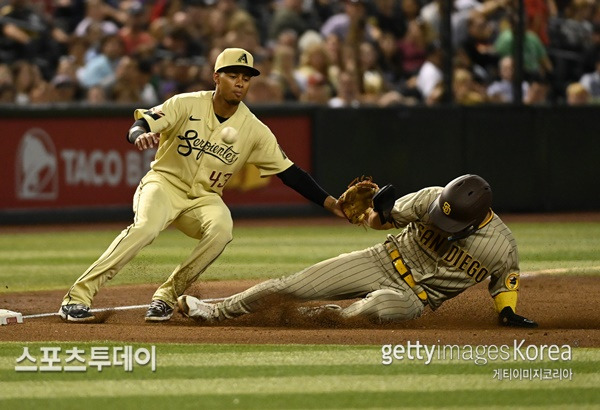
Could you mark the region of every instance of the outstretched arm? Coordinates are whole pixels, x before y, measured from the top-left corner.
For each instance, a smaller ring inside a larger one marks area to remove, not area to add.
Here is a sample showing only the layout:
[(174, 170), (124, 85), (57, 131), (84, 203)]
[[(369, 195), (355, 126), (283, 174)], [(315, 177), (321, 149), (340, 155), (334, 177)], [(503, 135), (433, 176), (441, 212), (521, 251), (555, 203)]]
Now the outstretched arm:
[(282, 181), (286, 185), (293, 189), (306, 198), (318, 205), (323, 207), (335, 215), (343, 218), (344, 216), (336, 199), (325, 191), (306, 171), (294, 164), (292, 166), (277, 175)]

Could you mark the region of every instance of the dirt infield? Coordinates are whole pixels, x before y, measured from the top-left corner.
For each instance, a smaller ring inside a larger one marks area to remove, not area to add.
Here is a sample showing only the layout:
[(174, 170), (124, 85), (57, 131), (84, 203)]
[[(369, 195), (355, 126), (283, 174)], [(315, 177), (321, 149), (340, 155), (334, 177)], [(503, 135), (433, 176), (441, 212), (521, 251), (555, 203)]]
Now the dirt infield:
[[(0, 341), (119, 341), (131, 343), (200, 343), (273, 344), (297, 343), (306, 344), (397, 344), (416, 340), (429, 344), (508, 344), (525, 339), (526, 344), (546, 345), (553, 344), (567, 344), (574, 347), (600, 347), (600, 278), (588, 276), (575, 277), (539, 275), (522, 277), (518, 312), (539, 322), (540, 327), (536, 329), (519, 329), (500, 327), (485, 285), (480, 285), (469, 289), (434, 312), (427, 310), (421, 318), (398, 324), (376, 325), (360, 321), (344, 322), (332, 317), (305, 318), (297, 314), (293, 306), (285, 306), (214, 325), (196, 323), (176, 313), (170, 322), (159, 324), (148, 324), (143, 321), (144, 309), (100, 313), (98, 323), (80, 324), (63, 323), (58, 316), (27, 319), (21, 324), (0, 327)], [(55, 312), (65, 291), (44, 291), (39, 292), (4, 293), (0, 295), (0, 307), (21, 312), (25, 315)], [(95, 308), (147, 304), (155, 289), (154, 285), (105, 287), (95, 299)], [(226, 282), (199, 282), (188, 293), (204, 298), (223, 297), (245, 289), (257, 281), (230, 281)]]

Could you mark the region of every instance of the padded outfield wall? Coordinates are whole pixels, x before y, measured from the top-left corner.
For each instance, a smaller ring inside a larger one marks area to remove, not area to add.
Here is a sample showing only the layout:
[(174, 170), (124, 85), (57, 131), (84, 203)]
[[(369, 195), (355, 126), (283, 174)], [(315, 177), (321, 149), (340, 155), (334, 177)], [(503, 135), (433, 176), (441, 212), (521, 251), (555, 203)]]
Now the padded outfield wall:
[[(500, 106), (462, 107), (415, 107), (340, 109), (295, 105), (291, 106), (257, 106), (252, 109), (274, 132), (289, 157), (313, 174), (318, 181), (335, 196), (341, 193), (348, 182), (358, 175), (371, 175), (379, 184), (394, 183), (401, 194), (430, 185), (443, 185), (455, 176), (465, 173), (477, 173), (488, 179), (494, 189), (496, 210), (500, 212), (548, 212), (600, 210), (600, 187), (595, 170), (600, 154), (599, 107), (522, 107)], [(131, 218), (131, 199), (136, 186), (152, 159), (152, 152), (140, 152), (125, 141), (125, 133), (132, 121), (132, 107), (66, 109), (46, 108), (26, 109), (0, 108), (3, 148), (0, 152), (0, 171), (3, 183), (0, 187), (0, 224), (121, 220)], [(281, 184), (278, 178), (260, 179), (251, 167), (231, 181), (225, 197), (235, 216), (318, 214), (324, 212)]]

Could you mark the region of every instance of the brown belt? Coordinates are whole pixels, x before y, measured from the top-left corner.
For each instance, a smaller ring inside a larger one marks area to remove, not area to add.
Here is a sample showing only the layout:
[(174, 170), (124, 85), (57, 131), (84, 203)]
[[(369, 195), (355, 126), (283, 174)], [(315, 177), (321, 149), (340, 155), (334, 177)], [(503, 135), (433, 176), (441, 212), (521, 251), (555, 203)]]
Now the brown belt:
[(414, 278), (410, 271), (406, 266), (403, 261), (398, 250), (394, 248), (392, 249), (388, 249), (389, 254), (392, 260), (392, 263), (395, 269), (400, 276), (415, 293), (424, 304), (428, 303), (427, 297), (427, 293), (423, 290), (419, 292), (415, 289), (416, 285)]

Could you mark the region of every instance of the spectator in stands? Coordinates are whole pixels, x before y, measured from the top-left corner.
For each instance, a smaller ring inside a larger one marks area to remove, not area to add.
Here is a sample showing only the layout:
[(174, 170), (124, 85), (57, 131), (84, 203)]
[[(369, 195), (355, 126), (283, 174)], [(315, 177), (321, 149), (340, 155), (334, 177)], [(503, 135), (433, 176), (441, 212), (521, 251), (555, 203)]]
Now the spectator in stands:
[(124, 46), (121, 38), (117, 35), (111, 35), (103, 38), (101, 45), (101, 53), (97, 56), (93, 58), (77, 71), (77, 77), (80, 84), (85, 88), (89, 88), (93, 86), (100, 85), (107, 87), (111, 87), (115, 80), (115, 73), (117, 65), (124, 54)]
[(566, 101), (568, 105), (573, 106), (577, 106), (590, 104), (592, 100), (590, 94), (586, 89), (581, 83), (576, 82), (568, 85), (566, 89)]
[(15, 103), (18, 105), (28, 105), (31, 101), (31, 94), (35, 88), (39, 87), (44, 80), (38, 66), (24, 60), (20, 60), (12, 65), (13, 76), (15, 80)]
[(281, 88), (283, 95), (283, 99), (286, 101), (297, 101), (299, 98), (301, 93), (301, 89), (295, 76), (296, 58), (296, 52), (294, 48), (286, 45), (278, 45), (274, 47), (273, 56), (273, 67), (270, 75), (272, 79), (276, 81)]
[(587, 91), (590, 95), (592, 99), (596, 101), (600, 101), (600, 52), (596, 57), (595, 67), (595, 71), (588, 73), (584, 74), (581, 78), (579, 82)]
[(111, 19), (111, 15), (114, 11), (111, 6), (107, 5), (101, 0), (88, 0), (85, 2), (86, 6), (86, 15), (76, 26), (73, 34), (78, 37), (85, 37), (88, 32), (88, 28), (92, 25), (97, 25), (101, 34), (104, 35), (112, 35), (117, 33), (120, 27)]
[(85, 17), (86, 5), (86, 0), (59, 0), (57, 1), (44, 1), (46, 4), (46, 12), (52, 16), (51, 19), (55, 26), (59, 28), (66, 33), (73, 33), (74, 30), (79, 22)]
[(293, 30), (299, 37), (308, 30), (317, 28), (315, 21), (310, 13), (303, 13), (303, 0), (282, 0), (277, 4), (275, 12), (269, 24), (269, 37), (273, 42), (284, 30)]
[(238, 4), (237, 0), (216, 0), (216, 8), (223, 16), (226, 23), (226, 30), (229, 31), (233, 30), (234, 31), (241, 29), (249, 29), (258, 34), (260, 32), (256, 26), (256, 22), (252, 15), (241, 7)]
[[(84, 37), (81, 37), (86, 45), (86, 49), (84, 55), (83, 64), (86, 64), (94, 58), (101, 54), (101, 47), (103, 38), (109, 35), (104, 35), (101, 28), (100, 23), (94, 22), (87, 27)], [(118, 35), (118, 31), (117, 33), (111, 35)]]
[(200, 51), (195, 48), (194, 42), (189, 32), (185, 27), (177, 26), (169, 26), (165, 28), (165, 32), (161, 41), (157, 46), (154, 55), (159, 58), (177, 59), (178, 58), (188, 58)]
[(253, 79), (252, 85), (246, 97), (246, 101), (250, 104), (273, 103), (279, 103), (283, 102), (283, 90), (280, 84), (275, 80), (273, 78), (261, 75), (261, 77), (257, 77)]
[[(513, 87), (512, 81), (513, 83), (514, 68), (513, 59), (510, 55), (502, 58), (499, 63), (499, 79), (491, 83), (487, 88), (488, 101), (502, 103), (510, 103), (514, 102)], [(527, 93), (529, 86), (527, 82), (523, 81), (522, 86), (522, 94), (524, 97)]]
[(336, 88), (337, 85), (337, 80), (339, 73), (343, 70), (344, 66), (344, 55), (343, 46), (338, 36), (334, 34), (331, 34), (325, 38), (324, 41), (326, 51), (329, 57), (329, 68), (328, 72), (332, 83)]
[[(210, 67), (214, 65), (213, 50), (220, 50), (233, 44), (240, 45), (253, 53), (256, 61), (267, 73), (281, 44), (291, 48), (298, 57), (294, 66), (299, 89), (293, 91), (289, 60), (284, 71), (276, 64), (273, 75), (290, 85), (282, 84), (286, 102), (297, 99), (327, 102), (336, 88), (342, 71), (358, 72), (359, 87), (365, 100), (379, 104), (402, 104), (412, 92), (419, 96), (417, 74), (421, 75), (420, 88), (426, 78), (428, 96), (422, 101), (433, 103), (442, 95), (441, 72), (430, 60), (425, 64), (422, 44), (431, 42), (439, 25), (439, 0), (303, 0), (254, 1), (216, 0), (126, 0), (75, 0), (52, 2), (48, 0), (4, 0), (1, 14), (23, 21), (17, 25), (0, 19), (0, 62), (9, 62), (12, 70), (15, 58), (23, 57), (41, 67), (41, 78), (26, 86), (13, 69), (14, 89), (3, 88), (4, 101), (12, 92), (19, 103), (52, 101), (54, 91), (51, 79), (64, 74), (72, 77), (72, 70), (90, 73), (92, 60), (97, 68), (115, 64), (99, 64), (101, 40), (108, 34), (126, 33), (127, 44), (135, 44), (139, 38), (135, 30), (143, 32), (149, 44), (153, 42), (160, 46), (154, 50), (152, 45), (153, 75), (159, 100), (199, 85), (212, 84)], [(595, 57), (600, 51), (600, 7), (587, 0), (525, 0), (528, 28), (525, 47), (526, 80), (541, 75), (553, 79), (553, 83), (534, 81), (524, 94), (524, 102), (531, 104), (548, 103), (548, 96), (563, 95), (568, 84), (578, 81), (597, 99), (591, 85), (592, 79), (597, 77)], [(510, 11), (509, 0), (453, 0), (452, 25), (455, 42), (469, 34), (463, 53), (455, 54), (455, 67), (468, 69), (478, 83), (493, 78), (500, 65), (479, 61), (492, 57), (487, 53), (489, 42), (494, 39), (498, 57), (512, 56), (512, 32), (504, 30), (498, 35), (498, 19)], [(313, 56), (319, 68), (312, 64), (308, 70), (302, 58), (315, 43), (324, 44), (327, 57)], [(365, 69), (365, 58), (372, 60), (372, 50), (361, 43), (370, 38), (377, 54), (377, 70)], [(382, 101), (366, 93), (370, 85), (392, 89)], [(507, 100), (508, 82), (500, 74), (497, 86), (505, 90), (489, 100)], [(432, 21), (431, 35), (423, 32), (422, 20)], [(270, 27), (280, 33), (267, 40), (265, 35)], [(308, 98), (309, 79), (316, 73), (321, 73), (322, 80), (312, 79)], [(269, 21), (275, 2), (277, 19)], [(570, 53), (564, 60), (556, 51)], [(552, 61), (545, 52), (545, 44), (551, 51)], [(549, 45), (544, 27), (549, 24)], [(324, 37), (315, 30), (332, 33)], [(108, 100), (114, 97), (108, 88)], [(471, 60), (461, 59), (467, 53)], [(556, 62), (555, 74), (551, 63)], [(485, 32), (483, 41), (478, 35)]]
[(406, 27), (407, 21), (413, 20), (418, 14), (420, 7), (418, 0), (404, 0), (400, 1), (394, 0), (373, 0), (374, 11), (369, 15), (369, 21), (373, 24), (375, 31), (374, 37), (378, 40), (383, 33), (391, 33), (395, 38), (399, 38), (403, 37), (406, 31)]
[(16, 95), (14, 84), (14, 77), (11, 69), (9, 65), (4, 63), (0, 63), (0, 104), (7, 104), (14, 103)]
[[(530, 30), (526, 30), (524, 37), (523, 52), (523, 69), (528, 76), (547, 76), (551, 74), (553, 70), (552, 64), (548, 56), (547, 50), (536, 34)], [(500, 57), (512, 56), (514, 51), (513, 33), (508, 23), (506, 23), (496, 40), (494, 44), (494, 48)]]
[(52, 89), (52, 94), (51, 101), (54, 103), (72, 103), (77, 101), (78, 97), (79, 87), (77, 83), (71, 76), (64, 74), (59, 74), (52, 79), (51, 83)]
[(430, 26), (426, 23), (417, 19), (415, 19), (408, 22), (406, 34), (398, 43), (397, 48), (397, 57), (400, 61), (400, 67), (402, 71), (402, 76), (405, 80), (416, 75), (421, 67), (425, 62), (427, 58), (427, 48), (432, 39), (432, 34), (430, 30)]
[[(583, 72), (585, 73), (594, 71), (596, 68), (596, 64), (598, 56), (600, 56), (600, 16), (597, 21), (594, 25), (594, 29), (591, 35), (590, 41), (583, 51)], [(598, 12), (600, 15), (600, 4), (598, 8)]]
[(524, 0), (525, 13), (527, 21), (527, 28), (533, 32), (539, 37), (541, 42), (547, 47), (550, 45), (550, 40), (548, 32), (549, 21), (551, 17), (557, 16), (558, 11), (554, 0)]
[(31, 4), (30, 0), (9, 0), (8, 4), (0, 9), (0, 31), (1, 35), (0, 60), (9, 63), (24, 59), (35, 63), (40, 69), (45, 78), (52, 78), (59, 57), (65, 52), (68, 36), (62, 29), (53, 26), (51, 22)]
[(300, 98), (300, 102), (317, 104), (322, 105), (327, 105), (332, 95), (332, 88), (324, 76), (318, 72), (314, 72), (309, 77), (307, 82), (306, 89), (302, 91)]
[(487, 101), (487, 97), (484, 89), (478, 83), (474, 81), (472, 73), (466, 69), (462, 68), (458, 68), (454, 70), (453, 83), (453, 95), (455, 103), (462, 105), (474, 105), (483, 103)]
[(498, 59), (494, 47), (494, 29), (492, 23), (488, 20), (484, 14), (478, 11), (471, 11), (467, 21), (467, 30), (466, 35), (460, 46), (461, 51), (463, 51), (468, 60), (468, 66), (477, 76), (483, 82), (489, 82), (496, 74), (496, 68), (498, 64)]
[(300, 63), (295, 72), (295, 76), (302, 91), (304, 92), (308, 87), (308, 81), (311, 76), (316, 73), (320, 74), (327, 83), (331, 83), (329, 75), (330, 61), (329, 54), (326, 49), (324, 44), (322, 42), (318, 43), (313, 43), (306, 48), (302, 53), (300, 57)]
[(337, 95), (329, 100), (328, 105), (333, 108), (351, 107), (356, 108), (361, 105), (361, 99), (358, 75), (355, 73), (347, 71), (340, 72), (337, 91)]
[[(188, 33), (189, 43), (186, 47), (189, 56), (199, 56), (207, 53), (211, 45), (212, 37), (211, 14), (213, 13), (215, 1), (207, 0), (184, 0), (184, 8), (175, 12), (169, 23), (170, 28), (182, 28)], [(223, 25), (223, 33), (225, 28)]]
[(428, 46), (428, 55), (427, 59), (418, 72), (416, 78), (408, 83), (407, 86), (410, 87), (413, 83), (424, 101), (428, 100), (436, 87), (437, 86), (442, 83), (443, 75), (441, 68), (442, 60), (442, 52), (441, 45), (436, 40)]
[(375, 32), (374, 27), (367, 19), (366, 0), (343, 0), (344, 4), (344, 11), (330, 17), (321, 27), (321, 33), (324, 38), (334, 33), (343, 42), (359, 43), (364, 40), (371, 41), (375, 41)]
[(40, 104), (49, 104), (53, 102), (54, 96), (54, 91), (52, 86), (48, 81), (42, 80), (35, 85), (32, 89), (29, 95), (29, 104), (35, 105)]
[(93, 86), (88, 89), (86, 93), (84, 103), (91, 105), (103, 105), (109, 102), (108, 101), (105, 90), (102, 86)]
[(542, 76), (531, 76), (529, 80), (529, 87), (524, 97), (524, 103), (528, 105), (545, 105), (549, 103), (549, 99), (548, 96), (550, 89), (549, 83), (547, 79)]
[(279, 45), (288, 46), (294, 48), (296, 51), (298, 47), (298, 41), (299, 35), (293, 30), (284, 30), (280, 32), (275, 41), (275, 44), (272, 45), (274, 48)]
[[(402, 82), (402, 80), (405, 76), (402, 66), (402, 56), (401, 56), (397, 46), (397, 41), (393, 34), (388, 32), (383, 32), (378, 41), (379, 60), (379, 64), (382, 70), (384, 76), (387, 82), (397, 88)], [(422, 63), (416, 69), (415, 74), (419, 68)]]
[(158, 95), (149, 81), (151, 76), (151, 68), (149, 62), (141, 60), (128, 56), (124, 56), (119, 62), (115, 74), (115, 83), (112, 89), (112, 100), (121, 103), (141, 103), (145, 106), (153, 106), (159, 103)]
[(362, 95), (361, 99), (364, 104), (376, 104), (379, 99), (390, 87), (386, 82), (381, 68), (379, 65), (377, 50), (372, 43), (364, 41), (360, 46), (360, 52), (359, 56), (360, 60), (360, 79), (362, 87)]
[(124, 25), (119, 31), (119, 35), (123, 41), (125, 54), (130, 55), (134, 55), (148, 57), (152, 54), (156, 45), (156, 40), (147, 30), (149, 23), (148, 14), (143, 4), (138, 1), (134, 1), (128, 6), (127, 13), (127, 17)]

